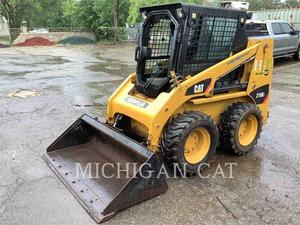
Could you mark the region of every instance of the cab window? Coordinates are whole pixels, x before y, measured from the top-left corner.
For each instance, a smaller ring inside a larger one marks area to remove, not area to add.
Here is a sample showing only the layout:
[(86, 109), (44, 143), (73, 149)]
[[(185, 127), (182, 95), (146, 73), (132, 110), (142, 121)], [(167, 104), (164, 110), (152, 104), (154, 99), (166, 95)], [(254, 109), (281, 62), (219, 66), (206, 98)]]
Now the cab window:
[(257, 31), (267, 31), (267, 25), (264, 23), (247, 23), (246, 26), (246, 30)]
[(277, 35), (282, 34), (283, 33), (281, 29), (281, 27), (279, 23), (272, 23), (272, 29), (274, 34)]
[(282, 23), (281, 26), (282, 29), (284, 34), (289, 34), (294, 31), (292, 27), (288, 24), (286, 23)]

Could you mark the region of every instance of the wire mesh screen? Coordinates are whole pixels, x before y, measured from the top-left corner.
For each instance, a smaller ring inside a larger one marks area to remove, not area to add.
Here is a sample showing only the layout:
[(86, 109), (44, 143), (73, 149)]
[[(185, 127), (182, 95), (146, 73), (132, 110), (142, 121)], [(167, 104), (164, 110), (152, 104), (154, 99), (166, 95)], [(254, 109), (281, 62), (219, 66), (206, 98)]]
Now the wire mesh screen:
[(171, 20), (167, 17), (163, 17), (153, 21), (153, 22), (150, 26), (149, 35), (149, 39), (147, 45), (151, 50), (151, 57), (146, 60), (145, 71), (144, 73), (145, 77), (149, 77), (154, 74), (163, 67), (168, 69), (170, 54), (170, 47), (173, 39), (174, 25)]
[(229, 56), (232, 50), (233, 43), (236, 35), (238, 23), (238, 19), (218, 17), (206, 16), (200, 16), (198, 24), (193, 27), (191, 27), (190, 31), (187, 51), (184, 62), (183, 71), (184, 74), (189, 74), (193, 75), (200, 72), (213, 65), (223, 60)]

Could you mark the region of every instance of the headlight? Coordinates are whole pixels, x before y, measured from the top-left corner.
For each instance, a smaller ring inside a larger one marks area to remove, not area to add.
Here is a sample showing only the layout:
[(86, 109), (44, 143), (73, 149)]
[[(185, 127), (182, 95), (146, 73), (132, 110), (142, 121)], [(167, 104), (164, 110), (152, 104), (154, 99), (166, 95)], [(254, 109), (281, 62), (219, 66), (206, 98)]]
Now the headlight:
[(182, 8), (177, 8), (179, 9), (176, 9), (177, 16), (180, 18), (183, 18), (185, 15)]
[(147, 17), (147, 16), (146, 12), (142, 12), (141, 14), (143, 19), (145, 20)]

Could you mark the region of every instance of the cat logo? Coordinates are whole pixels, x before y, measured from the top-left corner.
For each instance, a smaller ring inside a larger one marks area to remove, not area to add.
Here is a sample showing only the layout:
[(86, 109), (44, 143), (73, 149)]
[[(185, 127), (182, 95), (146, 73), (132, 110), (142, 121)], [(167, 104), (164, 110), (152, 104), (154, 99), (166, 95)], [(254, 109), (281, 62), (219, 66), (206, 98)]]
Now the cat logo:
[(194, 92), (195, 94), (204, 92), (204, 84), (198, 84), (194, 85)]
[(190, 95), (201, 94), (206, 92), (211, 82), (211, 78), (210, 78), (203, 80), (193, 85), (188, 88), (185, 95)]

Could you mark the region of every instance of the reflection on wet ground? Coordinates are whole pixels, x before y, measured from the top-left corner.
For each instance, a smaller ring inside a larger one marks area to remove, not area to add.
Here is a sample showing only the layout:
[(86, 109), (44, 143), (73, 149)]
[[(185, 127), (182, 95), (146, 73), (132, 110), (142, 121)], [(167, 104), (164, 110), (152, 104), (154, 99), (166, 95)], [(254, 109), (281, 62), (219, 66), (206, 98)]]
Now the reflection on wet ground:
[[(77, 57), (71, 53), (59, 56), (45, 55), (45, 51), (40, 54), (32, 53), (20, 54), (7, 54), (0, 62), (0, 83), (9, 89), (13, 88), (17, 89), (20, 88), (35, 87), (51, 91), (53, 90), (58, 91), (66, 97), (72, 98), (73, 105), (78, 106), (97, 106), (105, 105), (108, 96), (121, 81), (129, 74), (133, 72), (135, 68), (122, 61), (102, 58), (99, 56), (104, 55), (100, 49), (99, 52), (95, 52), (92, 57), (85, 58), (81, 56)], [(19, 82), (13, 82), (17, 80)]]
[(298, 67), (294, 65), (298, 63), (291, 60), (287, 63), (284, 64), (285, 58), (281, 58), (274, 61), (279, 65), (275, 68), (275, 75), (278, 73), (283, 75), (285, 76), (280, 78), (282, 79), (275, 79), (273, 82), (273, 88), (277, 90), (287, 91), (292, 92), (296, 94), (300, 94), (300, 77), (295, 75), (299, 74), (299, 67)]
[[(47, 146), (83, 113), (90, 113), (103, 119), (105, 112), (107, 99), (125, 77), (135, 71), (134, 46), (105, 46), (97, 45), (82, 47), (16, 48), (0, 49), (0, 141), (0, 158), (2, 162), (0, 166), (0, 220), (7, 224), (32, 224), (34, 220), (39, 224), (89, 224), (93, 222), (71, 195), (53, 175), (41, 158)], [(235, 157), (219, 151), (209, 170), (204, 172), (207, 178), (192, 177), (187, 179), (169, 179), (169, 189), (167, 193), (144, 203), (123, 211), (110, 221), (113, 224), (139, 224), (149, 220), (153, 224), (289, 224), (300, 224), (300, 144), (299, 139), (300, 115), (300, 80), (298, 75), (300, 66), (290, 59), (281, 59), (276, 61), (273, 81), (270, 118), (254, 151), (244, 157)], [(226, 177), (230, 176), (226, 163), (237, 164), (233, 168), (233, 179), (223, 179), (221, 174), (213, 175), (220, 164)], [(20, 94), (27, 97), (10, 98), (16, 94)], [(49, 218), (49, 214), (56, 216)]]
[(20, 89), (22, 90), (18, 90), (8, 94), (9, 97), (16, 99), (21, 98), (25, 98), (29, 97), (38, 96), (40, 95), (40, 92), (36, 90), (32, 90), (26, 89), (28, 90)]

